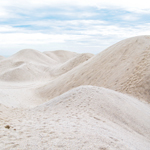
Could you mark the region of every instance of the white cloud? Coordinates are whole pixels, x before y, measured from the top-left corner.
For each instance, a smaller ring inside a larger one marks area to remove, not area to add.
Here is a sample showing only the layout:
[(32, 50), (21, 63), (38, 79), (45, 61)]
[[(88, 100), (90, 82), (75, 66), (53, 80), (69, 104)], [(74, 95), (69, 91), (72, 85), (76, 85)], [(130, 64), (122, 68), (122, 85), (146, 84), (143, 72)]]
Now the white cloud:
[(129, 21), (136, 21), (141, 18), (139, 17), (141, 16), (137, 16), (136, 14), (127, 14), (129, 15), (124, 15), (120, 17), (122, 20)]
[[(88, 20), (90, 21), (84, 20), (76, 20), (72, 21), (54, 21), (52, 26), (56, 27), (54, 26), (59, 23), (60, 25), (63, 24), (66, 28), (67, 30), (68, 26), (73, 25), (74, 29), (70, 31), (65, 31), (65, 29), (57, 26), (57, 29), (53, 28), (52, 32), (50, 33), (49, 34), (47, 29), (47, 33), (45, 33), (24, 29), (15, 28), (10, 26), (3, 26), (0, 30), (4, 30), (13, 33), (1, 33), (0, 36), (0, 48), (1, 46), (0, 53), (4, 53), (4, 50), (15, 49), (32, 48), (39, 50), (42, 48), (41, 50), (53, 50), (60, 49), (71, 50), (79, 52), (85, 52), (89, 51), (90, 52), (97, 53), (111, 45), (123, 39), (134, 36), (141, 35), (145, 35), (149, 34), (150, 36), (150, 23), (148, 23), (144, 25), (137, 25), (133, 27), (122, 27), (101, 22), (102, 21)], [(55, 29), (59, 31), (59, 33), (56, 33)], [(80, 27), (83, 25), (83, 28)]]
[[(139, 35), (150, 34), (150, 24), (137, 25), (133, 26), (128, 26), (126, 23), (126, 27), (123, 27), (112, 23), (110, 26), (106, 21), (96, 20), (86, 20), (87, 17), (94, 17), (98, 15), (94, 10), (88, 12), (88, 9), (85, 7), (93, 7), (111, 9), (122, 9), (134, 12), (134, 14), (120, 16), (122, 20), (129, 21), (135, 21), (139, 19), (140, 14), (135, 14), (136, 13), (150, 13), (150, 2), (146, 0), (139, 1), (131, 0), (122, 1), (116, 0), (80, 0), (44, 0), (28, 0), (24, 1), (20, 0), (5, 0), (0, 2), (0, 21), (6, 20), (9, 24), (5, 24), (0, 26), (0, 53), (4, 53), (4, 50), (26, 48), (28, 47), (38, 49), (42, 47), (43, 50), (67, 49), (68, 50), (89, 50), (94, 49), (94, 53), (97, 53), (107, 47), (122, 39), (130, 37)], [(75, 19), (75, 16), (79, 16), (80, 19), (84, 18), (84, 20), (70, 20), (66, 21), (56, 20), (38, 20), (39, 18), (37, 17), (42, 17), (45, 15), (51, 15), (52, 12), (55, 18), (56, 13), (58, 15), (67, 16), (71, 19)], [(47, 12), (47, 9), (44, 13), (43, 9), (50, 7), (48, 6), (62, 10), (57, 12), (53, 11)], [(29, 25), (33, 27), (38, 27), (35, 29), (25, 27), (21, 27), (21, 25)], [(17, 21), (12, 23), (13, 26), (11, 26), (11, 21), (8, 19), (11, 19), (16, 17)], [(81, 13), (76, 10), (77, 7), (86, 10)], [(30, 19), (25, 19), (19, 14), (26, 14), (26, 16), (30, 18)], [(29, 21), (31, 18), (32, 14), (38, 18), (34, 20)], [(41, 8), (41, 12), (37, 12), (37, 8)], [(115, 15), (119, 18), (119, 14)]]
[[(55, 43), (63, 43), (67, 41), (77, 41), (82, 39), (86, 37), (86, 35), (77, 35), (61, 34), (52, 34), (36, 33), (30, 33), (32, 34), (28, 33), (3, 33), (1, 34), (0, 35), (0, 45), (19, 44), (38, 44)], [(88, 35), (87, 36), (88, 38)]]
[[(146, 0), (125, 0), (91, 0), (93, 1), (89, 0), (52, 0), (28, 0), (24, 1), (20, 0), (7, 0), (3, 1), (0, 1), (0, 8), (2, 9), (7, 8), (7, 11), (13, 7), (17, 9), (17, 8), (29, 10), (38, 8), (50, 6), (53, 7), (64, 8), (69, 9), (68, 5), (69, 6), (74, 6), (87, 7), (85, 6), (91, 7), (106, 8), (112, 9), (113, 8), (118, 8), (125, 9), (130, 11), (134, 11), (140, 13), (150, 13), (150, 1)], [(6, 11), (6, 10), (3, 10), (3, 12)]]

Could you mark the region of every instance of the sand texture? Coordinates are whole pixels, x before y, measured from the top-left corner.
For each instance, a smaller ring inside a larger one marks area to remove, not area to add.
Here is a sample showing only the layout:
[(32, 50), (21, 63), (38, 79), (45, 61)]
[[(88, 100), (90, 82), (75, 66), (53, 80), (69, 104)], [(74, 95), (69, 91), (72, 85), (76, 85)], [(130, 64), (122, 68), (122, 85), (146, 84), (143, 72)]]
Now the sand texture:
[[(56, 150), (61, 149), (69, 150), (71, 149), (76, 150), (80, 149), (87, 150), (97, 149), (114, 150), (149, 150), (150, 146), (150, 107), (136, 99), (133, 98), (114, 91), (102, 88), (90, 86), (81, 86), (70, 91), (41, 105), (31, 109), (8, 108), (2, 105), (0, 107), (1, 112), (0, 113), (1, 120), (0, 127), (1, 125), (0, 131), (1, 143), (0, 145), (1, 149), (21, 149), (25, 150), (30, 149), (52, 149)], [(10, 127), (8, 130), (7, 127), (8, 124)]]
[(5, 58), (0, 56), (0, 150), (150, 150), (150, 88), (150, 36), (140, 36), (127, 39), (115, 44), (107, 49), (96, 55), (87, 53), (81, 54), (62, 50), (41, 52), (31, 49), (24, 49), (9, 57)]

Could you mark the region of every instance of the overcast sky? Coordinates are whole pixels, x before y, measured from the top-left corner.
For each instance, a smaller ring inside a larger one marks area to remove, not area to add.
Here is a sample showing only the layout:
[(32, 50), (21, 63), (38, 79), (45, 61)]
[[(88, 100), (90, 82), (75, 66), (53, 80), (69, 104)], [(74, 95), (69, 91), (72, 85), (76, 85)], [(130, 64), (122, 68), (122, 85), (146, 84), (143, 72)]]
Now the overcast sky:
[(126, 1), (118, 0), (24, 0), (0, 0), (0, 55), (11, 55), (22, 49), (30, 48), (35, 49), (41, 51), (64, 50), (74, 51), (82, 53), (84, 52), (88, 52), (96, 54), (100, 52), (115, 43), (123, 39), (128, 38), (133, 36), (144, 35), (150, 35), (150, 4), (149, 0), (124, 0)]

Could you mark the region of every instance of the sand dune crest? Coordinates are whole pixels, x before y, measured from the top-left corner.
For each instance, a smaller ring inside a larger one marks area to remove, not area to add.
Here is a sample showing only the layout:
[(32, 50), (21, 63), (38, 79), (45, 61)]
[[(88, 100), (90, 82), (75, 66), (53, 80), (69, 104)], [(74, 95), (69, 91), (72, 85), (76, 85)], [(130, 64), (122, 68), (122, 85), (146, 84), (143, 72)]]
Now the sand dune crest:
[(51, 58), (55, 60), (59, 63), (63, 63), (74, 57), (76, 57), (78, 54), (74, 52), (72, 52), (61, 50), (58, 50), (54, 51), (48, 51), (42, 52)]

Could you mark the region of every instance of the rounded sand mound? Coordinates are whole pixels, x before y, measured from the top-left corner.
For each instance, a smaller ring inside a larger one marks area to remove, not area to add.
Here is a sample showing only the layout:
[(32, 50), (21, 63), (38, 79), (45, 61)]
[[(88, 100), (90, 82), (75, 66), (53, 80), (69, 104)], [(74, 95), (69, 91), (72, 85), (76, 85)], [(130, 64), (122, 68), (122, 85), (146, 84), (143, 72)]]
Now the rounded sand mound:
[(133, 130), (149, 138), (150, 136), (150, 111), (149, 107), (138, 100), (134, 98), (128, 96), (124, 94), (119, 93), (112, 90), (107, 89), (98, 87), (88, 86), (81, 86), (67, 92), (60, 96), (55, 98), (44, 104), (35, 108), (35, 110), (40, 111), (44, 111), (48, 113), (50, 113), (54, 111), (58, 111), (60, 113), (72, 113), (72, 116), (78, 113), (81, 114), (86, 113), (93, 116), (100, 120), (104, 117), (104, 118), (117, 124), (123, 127), (131, 128)]
[(91, 59), (87, 62), (73, 69), (69, 72), (60, 77), (44, 86), (39, 89), (38, 91), (42, 97), (52, 98), (61, 94), (75, 87), (82, 85), (93, 85), (100, 86), (108, 88), (125, 93), (129, 94), (143, 100), (150, 102), (150, 93), (149, 95), (150, 88), (149, 83), (150, 85), (150, 77), (149, 79), (150, 73), (150, 36), (138, 36), (140, 37), (135, 37), (124, 40), (110, 47), (97, 55)]
[(71, 70), (81, 64), (88, 60), (95, 55), (92, 54), (85, 53), (83, 54), (79, 54), (71, 59), (70, 59), (64, 63), (61, 63), (63, 64), (57, 67), (53, 70), (52, 71), (54, 75), (55, 76), (59, 76)]
[(56, 61), (52, 59), (43, 53), (36, 50), (30, 49), (26, 49), (22, 50), (10, 57), (10, 59), (17, 61), (33, 62), (39, 63), (52, 65), (56, 64)]

